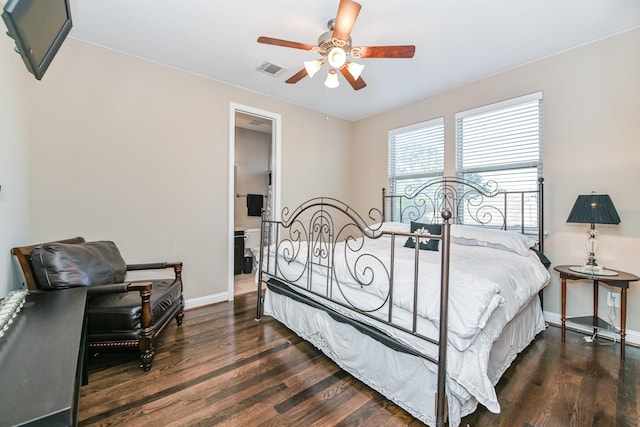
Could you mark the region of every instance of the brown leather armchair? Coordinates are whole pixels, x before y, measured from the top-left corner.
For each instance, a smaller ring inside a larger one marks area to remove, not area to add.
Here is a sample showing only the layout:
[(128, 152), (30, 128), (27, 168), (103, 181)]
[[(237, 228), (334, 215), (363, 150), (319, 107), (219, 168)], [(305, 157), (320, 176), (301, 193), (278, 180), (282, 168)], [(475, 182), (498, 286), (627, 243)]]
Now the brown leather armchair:
[[(184, 314), (183, 288), (181, 275), (182, 262), (139, 264), (127, 265), (114, 243), (109, 241), (87, 242), (81, 236), (71, 239), (13, 248), (11, 253), (17, 257), (30, 292), (43, 292), (78, 286), (87, 286), (87, 342), (90, 350), (105, 351), (137, 348), (140, 352), (141, 367), (146, 371), (150, 370), (155, 351), (156, 338), (173, 317), (180, 326), (182, 322)], [(174, 278), (142, 281), (124, 282), (126, 272), (134, 270), (168, 269), (174, 269)]]

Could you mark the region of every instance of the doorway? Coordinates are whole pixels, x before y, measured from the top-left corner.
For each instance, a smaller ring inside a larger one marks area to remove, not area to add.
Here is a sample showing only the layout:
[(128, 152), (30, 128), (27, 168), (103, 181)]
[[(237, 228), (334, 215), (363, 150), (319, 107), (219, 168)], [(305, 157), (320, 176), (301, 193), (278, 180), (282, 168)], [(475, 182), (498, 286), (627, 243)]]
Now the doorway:
[(260, 218), (248, 210), (248, 195), (254, 202), (256, 196), (263, 196), (263, 215), (272, 218), (278, 218), (280, 210), (280, 140), (281, 118), (278, 114), (234, 103), (230, 103), (229, 180), (229, 222), (228, 233), (229, 239), (228, 298), (230, 302), (238, 292), (255, 290), (255, 269), (252, 270), (250, 257), (243, 257), (243, 250), (239, 248), (239, 244), (244, 242), (244, 235), (247, 230), (255, 236), (255, 230), (260, 228)]

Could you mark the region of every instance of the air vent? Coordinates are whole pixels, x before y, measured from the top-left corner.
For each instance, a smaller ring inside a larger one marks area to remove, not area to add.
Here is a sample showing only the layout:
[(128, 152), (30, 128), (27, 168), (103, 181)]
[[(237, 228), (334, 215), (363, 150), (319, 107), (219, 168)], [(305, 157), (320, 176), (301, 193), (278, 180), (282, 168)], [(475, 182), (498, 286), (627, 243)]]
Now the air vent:
[(286, 72), (288, 69), (279, 65), (266, 61), (259, 66), (256, 70), (271, 76), (273, 77), (277, 77)]

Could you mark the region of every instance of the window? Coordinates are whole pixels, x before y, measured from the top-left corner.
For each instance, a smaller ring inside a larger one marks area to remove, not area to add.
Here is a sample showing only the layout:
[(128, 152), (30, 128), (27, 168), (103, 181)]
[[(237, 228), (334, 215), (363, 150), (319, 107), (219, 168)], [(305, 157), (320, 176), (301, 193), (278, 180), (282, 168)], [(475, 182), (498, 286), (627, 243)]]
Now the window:
[[(506, 222), (508, 228), (515, 228), (527, 232), (537, 232), (538, 215), (536, 194), (538, 178), (542, 176), (542, 92), (536, 93), (456, 114), (456, 172), (459, 176), (484, 186), (492, 179), (499, 185), (499, 190), (509, 192), (504, 203), (508, 213), (508, 219), (493, 218), (490, 225), (500, 226)], [(521, 212), (525, 213), (525, 221), (522, 225)]]
[(389, 183), (392, 194), (403, 190), (407, 185), (424, 183), (428, 178), (442, 176), (444, 168), (444, 119), (440, 118), (393, 130), (389, 132)]
[[(389, 131), (389, 167), (388, 171), (390, 194), (411, 194), (421, 185), (433, 178), (442, 177), (444, 169), (444, 118), (440, 118)], [(401, 220), (398, 214), (399, 206), (395, 206), (392, 198), (387, 209), (395, 220)], [(403, 217), (405, 221), (410, 217)]]

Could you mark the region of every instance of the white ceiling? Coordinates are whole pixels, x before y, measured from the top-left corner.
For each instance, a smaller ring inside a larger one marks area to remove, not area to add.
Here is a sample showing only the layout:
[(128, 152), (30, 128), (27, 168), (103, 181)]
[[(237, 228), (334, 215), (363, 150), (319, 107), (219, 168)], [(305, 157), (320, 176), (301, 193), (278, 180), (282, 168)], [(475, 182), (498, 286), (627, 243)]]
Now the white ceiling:
[[(303, 61), (319, 57), (312, 52), (256, 43), (258, 36), (267, 36), (315, 45), (319, 35), (327, 30), (326, 22), (335, 16), (339, 0), (70, 0), (74, 25), (70, 36), (87, 42), (271, 96), (330, 115), (350, 120), (356, 120), (597, 40), (640, 26), (640, 0), (361, 0), (362, 8), (351, 35), (354, 46), (414, 44), (417, 50), (413, 59), (363, 59), (357, 61), (366, 64), (362, 76), (368, 87), (356, 92), (340, 75), (340, 87), (328, 90), (323, 84), (326, 68), (311, 79), (307, 77), (292, 86), (283, 82), (303, 67)], [(265, 60), (290, 69), (277, 78), (255, 71)]]

